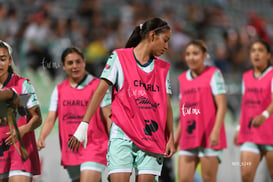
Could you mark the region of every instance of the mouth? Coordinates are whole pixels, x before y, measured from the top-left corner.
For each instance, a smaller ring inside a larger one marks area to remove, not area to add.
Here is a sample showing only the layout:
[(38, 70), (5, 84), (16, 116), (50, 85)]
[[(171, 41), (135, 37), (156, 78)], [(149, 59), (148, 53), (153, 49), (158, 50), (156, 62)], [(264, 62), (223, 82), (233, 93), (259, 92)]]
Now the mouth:
[(75, 73), (73, 74), (78, 73), (80, 72), (77, 70), (73, 70), (72, 73)]
[(259, 62), (261, 60), (258, 58), (254, 58), (254, 60), (253, 58), (254, 62)]

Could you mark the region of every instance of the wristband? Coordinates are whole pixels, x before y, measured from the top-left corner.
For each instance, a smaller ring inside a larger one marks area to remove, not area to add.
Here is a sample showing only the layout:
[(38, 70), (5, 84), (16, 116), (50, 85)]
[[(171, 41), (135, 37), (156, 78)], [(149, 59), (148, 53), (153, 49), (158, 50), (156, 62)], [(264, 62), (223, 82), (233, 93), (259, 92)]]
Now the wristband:
[(84, 142), (83, 143), (84, 148), (86, 148), (87, 141), (87, 137), (88, 123), (84, 121), (82, 121), (75, 132), (73, 136), (77, 138), (80, 142)]
[(11, 97), (10, 100), (13, 100), (18, 97), (16, 96), (18, 95), (15, 89), (14, 88), (10, 88), (13, 93), (12, 99)]
[(267, 119), (270, 115), (268, 111), (266, 110), (265, 109), (262, 113), (263, 116)]

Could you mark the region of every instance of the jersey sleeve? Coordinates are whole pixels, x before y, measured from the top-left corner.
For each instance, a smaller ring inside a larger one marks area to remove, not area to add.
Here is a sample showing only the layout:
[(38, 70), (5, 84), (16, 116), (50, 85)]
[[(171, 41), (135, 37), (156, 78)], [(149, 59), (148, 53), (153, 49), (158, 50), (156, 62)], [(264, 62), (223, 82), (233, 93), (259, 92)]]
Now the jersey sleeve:
[(107, 62), (103, 71), (100, 78), (103, 78), (110, 81), (113, 85), (116, 84), (118, 76), (118, 69), (116, 65), (116, 62), (118, 59), (117, 53), (114, 50), (111, 55), (108, 58)]
[(216, 71), (215, 72), (210, 83), (211, 89), (214, 96), (217, 95), (221, 94), (225, 94), (226, 92), (224, 79), (220, 71), (218, 70)]
[(49, 107), (49, 111), (56, 111), (57, 113), (58, 98), (58, 91), (57, 86), (56, 86), (53, 91), (51, 95), (50, 103)]
[(31, 83), (27, 80), (26, 79), (23, 83), (22, 88), (22, 94), (30, 94), (30, 98), (29, 99), (26, 106), (28, 109), (33, 107), (40, 104), (39, 103), (39, 102), (34, 88)]

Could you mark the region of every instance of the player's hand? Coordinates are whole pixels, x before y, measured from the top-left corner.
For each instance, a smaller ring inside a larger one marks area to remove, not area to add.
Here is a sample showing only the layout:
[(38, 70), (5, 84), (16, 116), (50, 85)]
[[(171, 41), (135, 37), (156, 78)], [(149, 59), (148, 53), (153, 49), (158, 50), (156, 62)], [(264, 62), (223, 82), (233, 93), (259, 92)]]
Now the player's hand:
[(11, 145), (15, 144), (18, 140), (15, 130), (11, 130), (13, 131), (11, 133), (10, 131), (6, 133), (8, 136), (5, 140), (5, 142), (7, 145)]
[(45, 148), (45, 140), (41, 138), (39, 138), (37, 143), (37, 147), (39, 151), (40, 150), (44, 148)]
[(70, 150), (78, 152), (79, 150), (80, 145), (81, 143), (76, 137), (72, 136), (69, 140), (68, 142), (68, 146), (70, 149)]
[[(10, 131), (5, 134), (9, 135), (7, 139), (5, 141), (6, 144), (11, 145), (16, 143), (17, 141), (18, 143), (18, 137), (15, 130), (14, 129), (11, 133)], [(24, 138), (23, 137), (26, 133), (26, 125), (23, 125), (18, 128), (19, 132), (20, 138)]]
[(233, 140), (234, 145), (239, 146), (238, 139), (239, 134), (239, 130), (237, 130), (234, 135)]
[(169, 158), (173, 156), (173, 155), (176, 151), (176, 148), (175, 147), (173, 138), (171, 139), (169, 139), (167, 143), (164, 155), (165, 158)]
[(84, 121), (82, 121), (75, 132), (73, 136), (69, 139), (68, 143), (68, 147), (73, 151), (78, 151), (79, 149), (80, 143), (83, 142), (83, 145), (85, 149), (86, 147), (87, 141), (87, 137), (88, 123)]
[(210, 146), (213, 147), (218, 145), (219, 141), (219, 132), (215, 130), (212, 130), (211, 134), (210, 135)]
[(263, 124), (266, 119), (263, 115), (259, 115), (254, 118), (253, 119), (251, 125), (251, 126), (255, 127), (259, 127)]

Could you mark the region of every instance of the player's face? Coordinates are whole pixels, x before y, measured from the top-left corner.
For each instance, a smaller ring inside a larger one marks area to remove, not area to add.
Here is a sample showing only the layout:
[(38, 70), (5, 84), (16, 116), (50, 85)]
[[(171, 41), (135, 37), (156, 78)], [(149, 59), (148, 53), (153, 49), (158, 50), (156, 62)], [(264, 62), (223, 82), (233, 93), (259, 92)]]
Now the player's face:
[(1, 78), (6, 79), (2, 77), (4, 77), (8, 75), (8, 69), (10, 65), (11, 67), (12, 59), (11, 61), (10, 56), (7, 49), (6, 48), (2, 48), (1, 46), (0, 51), (0, 80)]
[(203, 68), (204, 66), (204, 59), (206, 58), (207, 54), (202, 51), (201, 47), (200, 47), (196, 45), (192, 44), (188, 46), (187, 47), (185, 51), (185, 60), (188, 66), (191, 70), (199, 70)]
[(63, 67), (64, 71), (67, 73), (68, 77), (73, 79), (76, 80), (80, 81), (84, 76), (85, 72), (85, 61), (80, 55), (75, 52), (68, 54), (65, 58), (65, 59)]
[(165, 30), (165, 31), (156, 35), (157, 34), (152, 35), (155, 37), (153, 37), (154, 41), (153, 42), (152, 55), (157, 56), (157, 57), (165, 53), (166, 50), (168, 50), (168, 43), (170, 39), (171, 35), (171, 31), (169, 30)]
[(269, 60), (271, 55), (270, 54), (267, 50), (265, 46), (261, 43), (259, 42), (257, 42), (253, 44), (250, 49), (250, 56), (251, 62), (253, 66), (259, 68), (263, 68), (267, 67), (268, 61)]

